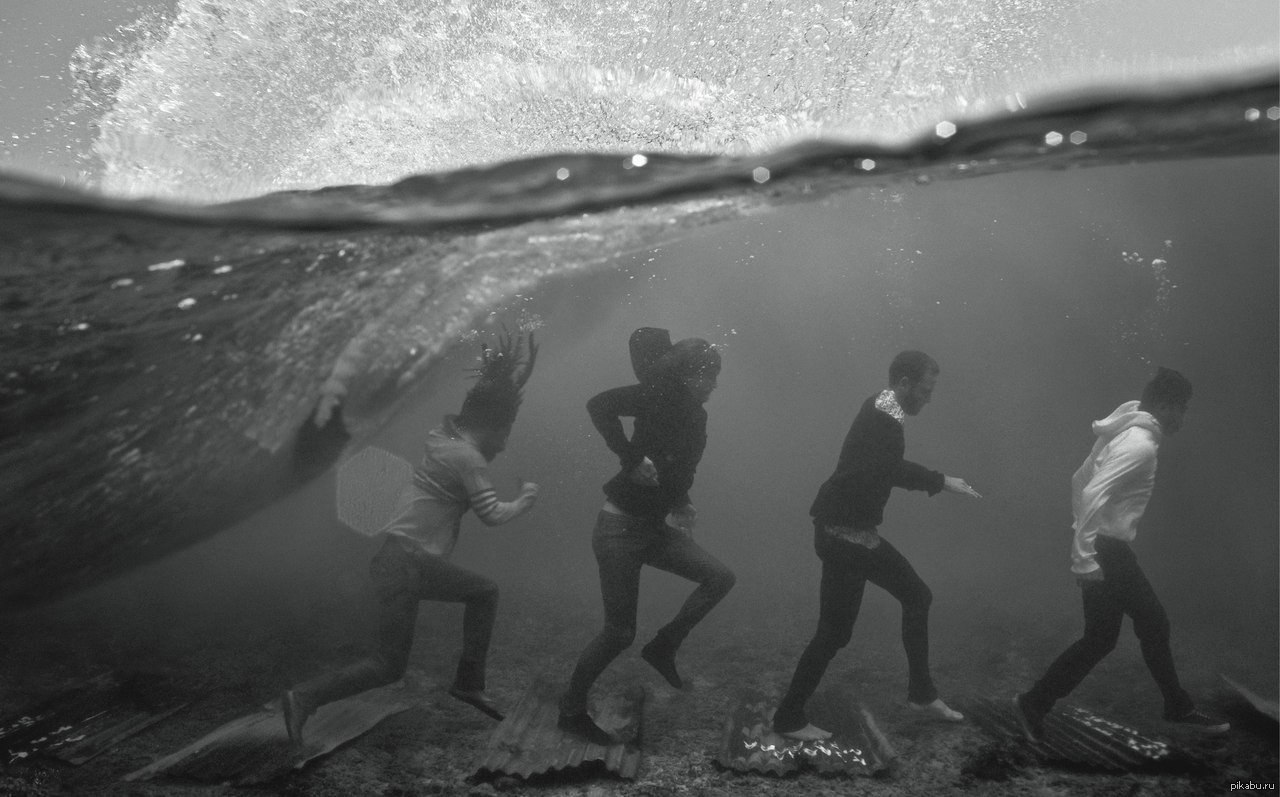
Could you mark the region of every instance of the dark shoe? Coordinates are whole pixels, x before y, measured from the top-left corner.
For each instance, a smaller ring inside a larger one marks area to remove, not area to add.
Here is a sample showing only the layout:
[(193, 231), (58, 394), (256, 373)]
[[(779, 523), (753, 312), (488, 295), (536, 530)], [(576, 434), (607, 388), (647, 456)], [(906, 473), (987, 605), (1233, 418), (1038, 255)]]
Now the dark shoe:
[(1040, 712), (1028, 705), (1024, 694), (1019, 694), (1012, 699), (1014, 716), (1023, 734), (1028, 741), (1039, 742), (1044, 739), (1044, 719), (1046, 712)]
[(558, 719), (557, 726), (560, 730), (593, 744), (604, 746), (610, 746), (615, 744), (613, 736), (598, 726), (586, 711), (578, 714), (560, 714)]
[(676, 669), (674, 661), (674, 651), (668, 651), (651, 641), (641, 650), (641, 657), (655, 669), (674, 689), (683, 689), (683, 683)]
[(1230, 723), (1220, 718), (1212, 717), (1197, 709), (1193, 709), (1182, 715), (1175, 717), (1164, 717), (1168, 721), (1207, 733), (1216, 734), (1225, 733), (1230, 730)]
[(292, 744), (300, 747), (303, 743), (302, 727), (313, 711), (294, 690), (288, 690), (281, 696), (281, 706), (287, 734)]
[(449, 693), (452, 697), (472, 706), (495, 720), (501, 721), (506, 717), (482, 690), (465, 690), (455, 686), (450, 688)]

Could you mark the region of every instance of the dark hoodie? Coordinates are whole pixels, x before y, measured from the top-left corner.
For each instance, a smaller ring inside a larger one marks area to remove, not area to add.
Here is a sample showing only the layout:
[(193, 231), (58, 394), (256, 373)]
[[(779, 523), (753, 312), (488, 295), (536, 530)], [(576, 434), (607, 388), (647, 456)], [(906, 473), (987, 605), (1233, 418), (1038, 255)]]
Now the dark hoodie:
[[(626, 513), (640, 517), (662, 520), (671, 510), (690, 504), (688, 493), (693, 483), (696, 467), (705, 448), (707, 413), (701, 403), (681, 390), (636, 384), (605, 391), (593, 397), (586, 405), (593, 424), (620, 461), (620, 472), (604, 485), (604, 491), (610, 502)], [(646, 456), (654, 463), (658, 478), (657, 486), (633, 483), (630, 473)], [(622, 416), (634, 418), (633, 435), (627, 439), (621, 420)]]

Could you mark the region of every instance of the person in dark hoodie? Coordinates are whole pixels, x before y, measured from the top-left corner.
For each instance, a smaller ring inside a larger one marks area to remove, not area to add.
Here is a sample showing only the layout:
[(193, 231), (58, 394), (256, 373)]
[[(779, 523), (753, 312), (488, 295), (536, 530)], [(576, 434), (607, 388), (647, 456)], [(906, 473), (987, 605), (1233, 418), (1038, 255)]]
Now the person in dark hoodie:
[[(593, 423), (621, 464), (618, 473), (603, 486), (607, 499), (597, 519), (591, 543), (598, 563), (605, 616), (604, 627), (580, 655), (560, 704), (558, 727), (593, 743), (607, 745), (613, 740), (588, 714), (588, 693), (593, 683), (614, 659), (635, 640), (640, 570), (645, 564), (698, 583), (675, 617), (642, 648), (641, 656), (676, 689), (684, 685), (675, 665), (675, 654), (688, 633), (727, 595), (735, 581), (734, 573), (692, 539), (696, 514), (688, 494), (706, 443), (707, 413), (703, 406), (713, 392), (721, 366), (720, 354), (706, 340), (691, 338), (671, 344), (667, 331), (642, 327), (631, 338), (632, 359), (639, 383), (604, 391), (590, 399), (587, 408)], [(633, 434), (627, 439), (621, 418), (634, 418)]]
[(931, 399), (940, 369), (934, 360), (921, 351), (906, 351), (897, 355), (889, 368), (889, 387), (865, 400), (846, 436), (834, 474), (822, 485), (810, 510), (814, 525), (815, 550), (822, 562), (819, 628), (801, 656), (786, 693), (772, 718), (774, 731), (786, 737), (806, 741), (826, 739), (832, 734), (807, 722), (805, 707), (835, 654), (850, 641), (867, 580), (883, 588), (902, 604), (902, 639), (908, 661), (909, 676), (908, 701), (913, 708), (952, 722), (964, 718), (940, 699), (930, 676), (928, 657), (928, 613), (932, 597), (929, 589), (898, 549), (879, 534), (884, 508), (894, 487), (928, 492), (930, 496), (944, 490), (976, 498), (982, 497), (962, 479), (931, 470), (904, 459), (905, 443), (903, 427), (906, 416), (916, 416)]
[(1104, 419), (1092, 422), (1095, 444), (1072, 478), (1073, 538), (1070, 569), (1081, 586), (1085, 624), (1083, 636), (1060, 655), (1032, 688), (1014, 698), (1014, 713), (1025, 736), (1032, 741), (1042, 739), (1044, 719), (1058, 699), (1065, 698), (1116, 645), (1124, 616), (1129, 614), (1145, 661), (1164, 698), (1164, 719), (1215, 734), (1228, 731), (1229, 723), (1201, 712), (1180, 684), (1171, 654), (1169, 621), (1162, 605), (1137, 562), (1130, 545), (1153, 492), (1159, 449), (1164, 438), (1179, 432), (1193, 390), (1189, 381), (1177, 371), (1161, 367), (1144, 389), (1141, 400), (1125, 402)]
[(521, 401), (521, 391), (532, 372), (538, 349), (530, 333), (526, 358), (523, 337), (503, 336), (495, 349), (482, 343), (476, 384), (468, 391), (459, 415), (450, 415), (427, 435), (424, 456), (404, 494), (396, 517), (383, 531), (387, 539), (369, 566), (377, 607), (374, 647), (366, 657), (342, 669), (320, 675), (283, 693), (281, 700), (286, 729), (293, 744), (301, 744), (304, 724), (319, 706), (398, 680), (406, 671), (420, 600), (464, 603), (462, 651), (450, 695), (501, 721), (504, 716), (485, 693), (486, 660), (497, 609), (498, 586), (489, 579), (448, 562), (460, 534), (461, 517), (470, 509), (487, 526), (501, 525), (522, 515), (536, 504), (538, 485), (526, 481), (514, 501), (499, 501), (486, 466), (504, 449)]

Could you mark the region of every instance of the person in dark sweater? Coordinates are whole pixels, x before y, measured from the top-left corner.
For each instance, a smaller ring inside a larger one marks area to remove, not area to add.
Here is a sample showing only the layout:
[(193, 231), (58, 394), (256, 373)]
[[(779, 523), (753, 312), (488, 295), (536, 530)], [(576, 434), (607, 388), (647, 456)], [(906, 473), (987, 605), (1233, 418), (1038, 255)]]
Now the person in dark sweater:
[(944, 490), (976, 498), (982, 497), (962, 479), (941, 474), (904, 459), (905, 443), (903, 424), (906, 416), (916, 416), (931, 399), (940, 368), (932, 358), (920, 351), (905, 351), (896, 356), (889, 369), (889, 388), (865, 400), (846, 435), (834, 474), (822, 485), (810, 510), (814, 525), (815, 550), (822, 561), (819, 622), (816, 633), (803, 652), (786, 693), (774, 715), (773, 729), (784, 736), (805, 741), (826, 739), (832, 734), (807, 722), (805, 707), (835, 654), (850, 641), (867, 580), (890, 592), (902, 605), (902, 637), (909, 668), (908, 702), (913, 708), (952, 722), (964, 719), (941, 700), (930, 676), (928, 660), (928, 612), (932, 597), (928, 587), (896, 548), (878, 533), (892, 488), (926, 491), (931, 496)]
[(303, 744), (303, 728), (309, 717), (321, 706), (398, 680), (406, 670), (421, 600), (464, 603), (462, 650), (450, 695), (501, 721), (503, 714), (485, 692), (486, 661), (498, 605), (498, 587), (492, 580), (451, 563), (449, 558), (459, 538), (462, 516), (470, 510), (487, 526), (498, 526), (521, 516), (535, 505), (539, 487), (526, 481), (514, 501), (500, 501), (486, 467), (504, 448), (522, 399), (521, 392), (531, 374), (538, 350), (530, 333), (526, 358), (523, 354), (523, 337), (504, 336), (496, 349), (483, 344), (476, 384), (468, 391), (459, 415), (447, 415), (442, 425), (428, 433), (423, 459), (403, 493), (394, 519), (382, 531), (386, 541), (369, 565), (377, 613), (374, 646), (364, 657), (342, 668), (319, 675), (284, 692), (280, 699), (288, 738), (296, 745)]
[[(730, 570), (694, 541), (692, 535), (696, 514), (688, 494), (706, 443), (707, 413), (703, 406), (713, 392), (721, 365), (720, 354), (705, 340), (690, 338), (671, 345), (666, 331), (643, 327), (631, 336), (633, 361), (640, 383), (608, 390), (593, 397), (586, 405), (593, 423), (620, 462), (619, 472), (603, 486), (607, 499), (594, 527), (592, 546), (598, 563), (605, 616), (604, 628), (581, 653), (560, 704), (558, 727), (590, 742), (607, 746), (613, 739), (593, 721), (588, 711), (588, 690), (608, 665), (635, 640), (640, 570), (646, 564), (698, 583), (677, 614), (642, 649), (641, 656), (675, 688), (684, 686), (675, 665), (675, 654), (687, 634), (730, 592), (736, 578)], [(632, 434), (628, 440), (621, 418), (634, 418)]]

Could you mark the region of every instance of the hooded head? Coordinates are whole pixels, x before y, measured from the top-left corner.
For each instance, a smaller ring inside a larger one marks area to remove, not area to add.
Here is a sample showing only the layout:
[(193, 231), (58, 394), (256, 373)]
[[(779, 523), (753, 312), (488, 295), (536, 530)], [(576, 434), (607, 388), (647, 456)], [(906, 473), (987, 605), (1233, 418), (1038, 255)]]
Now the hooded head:
[(503, 450), (508, 435), (514, 423), (522, 398), (521, 392), (533, 369), (538, 349), (531, 332), (529, 336), (526, 356), (524, 335), (512, 336), (505, 334), (499, 336), (498, 346), (494, 349), (481, 342), (481, 365), (474, 369), (476, 384), (468, 391), (455, 423), (475, 437), (482, 454), (490, 461)]

